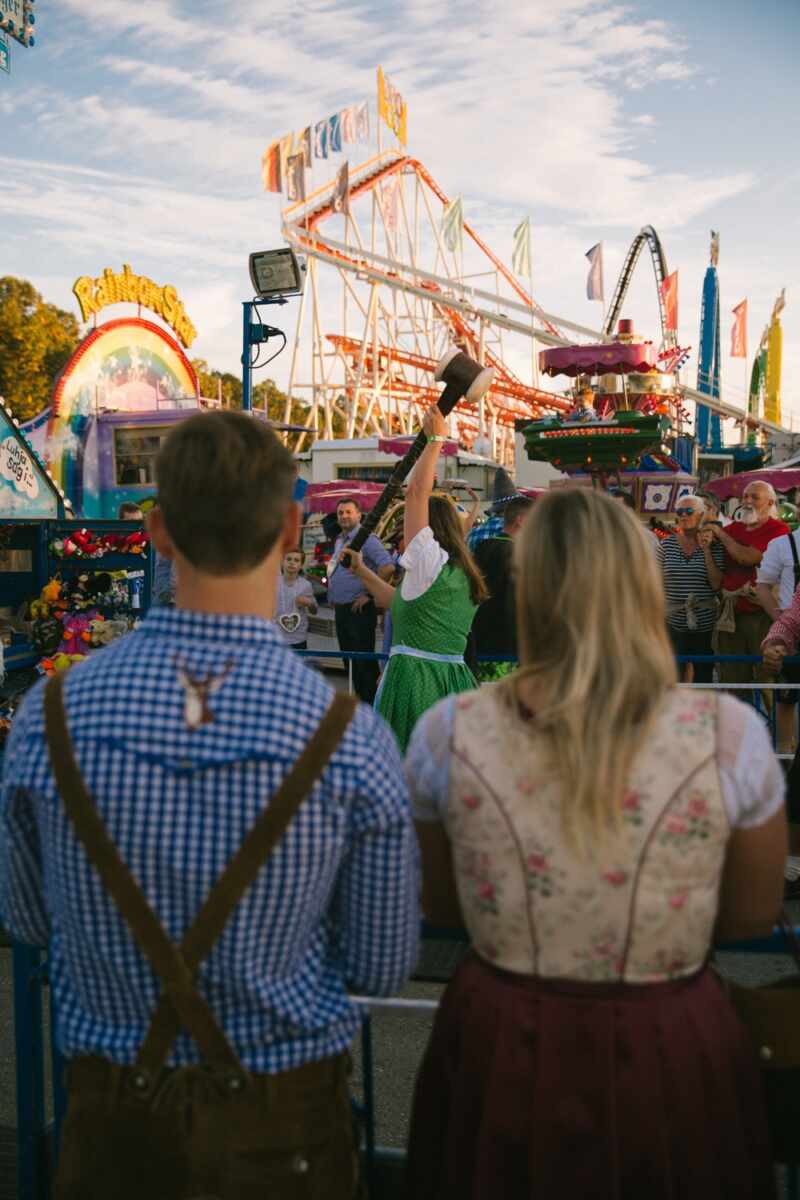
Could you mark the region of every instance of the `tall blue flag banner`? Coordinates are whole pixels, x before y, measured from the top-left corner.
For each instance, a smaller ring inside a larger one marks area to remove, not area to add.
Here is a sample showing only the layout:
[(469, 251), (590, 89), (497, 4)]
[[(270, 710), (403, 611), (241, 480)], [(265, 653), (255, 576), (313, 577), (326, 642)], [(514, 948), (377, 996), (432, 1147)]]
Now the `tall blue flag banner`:
[(590, 268), (587, 280), (587, 299), (604, 301), (603, 271), (603, 243), (599, 242), (584, 255), (590, 261)]
[(331, 153), (337, 153), (342, 151), (341, 112), (330, 117), (328, 121), (328, 145)]
[(328, 158), (328, 121), (323, 121), (315, 124), (314, 129), (314, 153), (316, 158)]

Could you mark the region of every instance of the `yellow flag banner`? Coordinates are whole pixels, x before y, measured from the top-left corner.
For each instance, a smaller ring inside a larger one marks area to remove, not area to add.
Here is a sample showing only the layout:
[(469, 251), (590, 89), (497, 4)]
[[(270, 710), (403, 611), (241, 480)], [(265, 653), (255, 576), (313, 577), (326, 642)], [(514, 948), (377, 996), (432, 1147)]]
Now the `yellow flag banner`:
[(405, 147), (407, 143), (407, 106), (401, 95), (384, 75), (380, 65), (377, 70), (378, 88), (378, 114), (397, 137), (401, 145)]
[(782, 326), (778, 317), (774, 317), (768, 330), (767, 343), (767, 356), (764, 413), (765, 419), (776, 424), (781, 424), (781, 382), (782, 360)]

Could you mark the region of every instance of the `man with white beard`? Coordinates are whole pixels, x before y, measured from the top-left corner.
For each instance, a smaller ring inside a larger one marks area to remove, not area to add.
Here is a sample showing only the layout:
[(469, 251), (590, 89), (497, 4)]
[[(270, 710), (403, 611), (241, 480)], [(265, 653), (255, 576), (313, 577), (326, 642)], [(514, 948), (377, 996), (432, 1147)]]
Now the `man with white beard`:
[[(758, 602), (755, 591), (756, 571), (767, 545), (776, 537), (789, 533), (788, 525), (774, 517), (776, 495), (771, 485), (763, 481), (756, 481), (747, 485), (743, 493), (740, 519), (723, 528), (714, 525), (710, 527), (725, 550), (726, 564), (722, 582), (723, 608), (717, 626), (719, 655), (760, 655), (762, 642), (771, 626), (771, 618)], [(746, 683), (754, 680), (764, 682), (772, 675), (762, 664), (722, 663), (718, 666), (722, 683)], [(749, 692), (739, 692), (739, 697), (744, 700), (751, 699)]]

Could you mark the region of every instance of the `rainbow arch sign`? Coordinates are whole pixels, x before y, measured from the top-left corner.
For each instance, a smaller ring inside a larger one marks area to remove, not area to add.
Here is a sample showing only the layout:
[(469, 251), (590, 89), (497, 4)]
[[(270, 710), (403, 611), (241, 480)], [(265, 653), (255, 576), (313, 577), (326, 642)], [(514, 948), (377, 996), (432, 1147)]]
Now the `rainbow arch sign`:
[(140, 317), (114, 319), (92, 330), (79, 346), (63, 370), (54, 389), (44, 449), (45, 462), (56, 484), (68, 495), (76, 512), (90, 515), (95, 508), (100, 488), (99, 458), (96, 451), (97, 417), (102, 413), (156, 414), (184, 407), (187, 398), (196, 403), (198, 384), (196, 374), (181, 347), (162, 327)]

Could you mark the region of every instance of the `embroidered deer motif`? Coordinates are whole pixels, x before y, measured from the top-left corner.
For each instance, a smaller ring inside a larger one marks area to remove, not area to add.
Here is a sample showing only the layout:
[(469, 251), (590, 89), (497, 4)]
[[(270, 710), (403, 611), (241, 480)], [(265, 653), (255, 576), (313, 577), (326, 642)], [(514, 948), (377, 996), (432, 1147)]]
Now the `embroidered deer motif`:
[(190, 729), (195, 729), (214, 721), (214, 716), (208, 704), (208, 697), (220, 690), (224, 681), (235, 665), (233, 659), (227, 662), (223, 671), (215, 675), (211, 673), (204, 677), (194, 677), (186, 665), (176, 658), (175, 663), (179, 681), (185, 692), (184, 717), (185, 722)]

